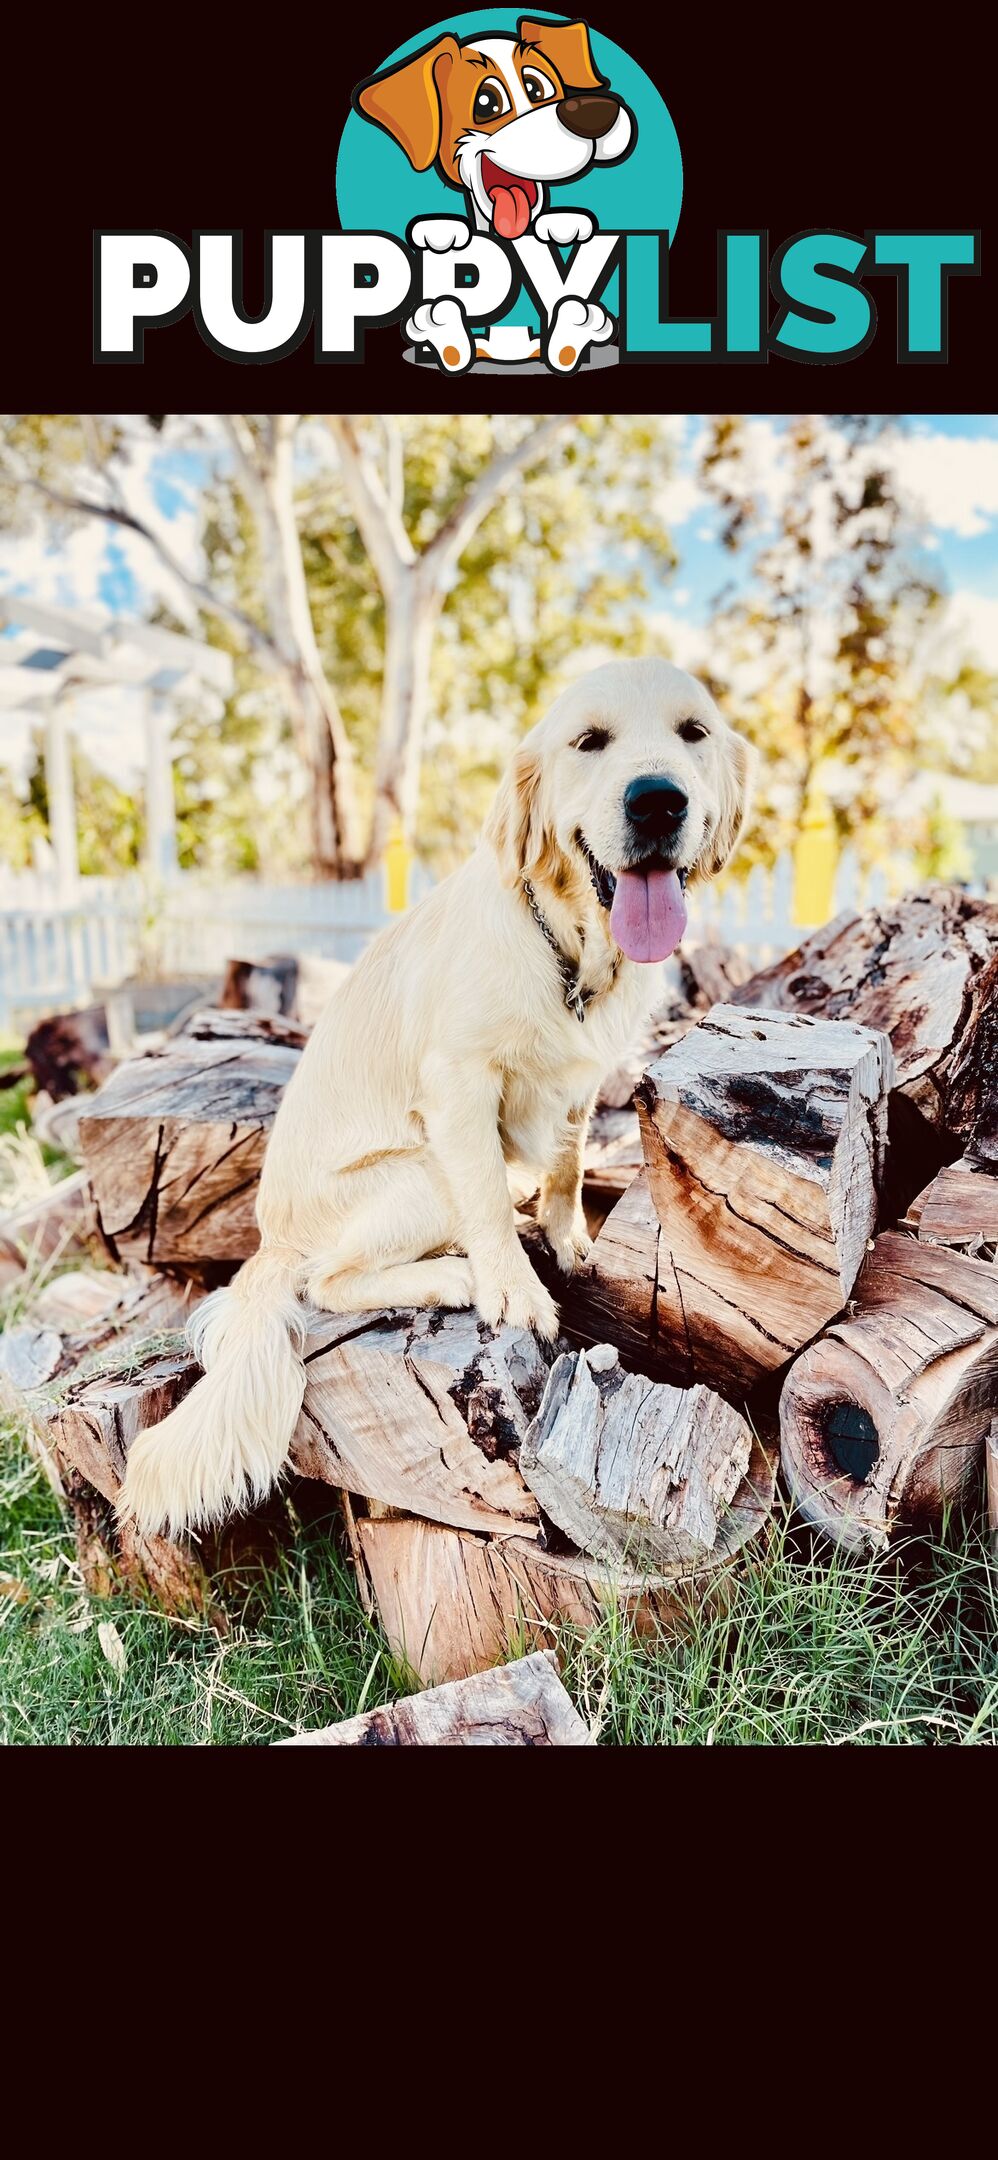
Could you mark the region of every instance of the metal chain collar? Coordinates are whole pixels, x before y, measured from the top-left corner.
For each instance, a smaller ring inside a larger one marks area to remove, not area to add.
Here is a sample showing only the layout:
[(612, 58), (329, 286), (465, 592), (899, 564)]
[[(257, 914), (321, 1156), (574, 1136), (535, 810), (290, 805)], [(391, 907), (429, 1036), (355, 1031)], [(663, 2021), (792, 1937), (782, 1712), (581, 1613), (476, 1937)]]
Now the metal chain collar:
[(562, 948), (540, 909), (531, 882), (523, 877), (521, 884), (531, 912), (543, 936), (556, 956), (564, 990), (564, 1004), (572, 1010), (580, 1023), (584, 1023), (587, 1006), (596, 993), (582, 988), (579, 978), (579, 970)]

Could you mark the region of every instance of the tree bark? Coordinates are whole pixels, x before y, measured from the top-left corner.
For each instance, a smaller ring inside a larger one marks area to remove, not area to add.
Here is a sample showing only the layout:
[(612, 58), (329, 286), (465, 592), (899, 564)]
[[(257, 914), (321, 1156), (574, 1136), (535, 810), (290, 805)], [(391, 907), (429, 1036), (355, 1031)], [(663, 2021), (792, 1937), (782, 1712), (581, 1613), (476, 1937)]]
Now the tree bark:
[[(718, 1006), (646, 1073), (636, 1092), (650, 1193), (663, 1233), (654, 1257), (653, 1320), (659, 1346), (666, 1337), (687, 1383), (699, 1380), (736, 1394), (787, 1362), (845, 1305), (876, 1221), (886, 1137), (887, 1098), (894, 1064), (884, 1036), (851, 1024)], [(650, 1254), (642, 1232), (640, 1278), (646, 1281)]]
[(998, 1270), (992, 1265), (891, 1232), (878, 1237), (857, 1282), (853, 1317), (838, 1322), (802, 1355), (787, 1378), (781, 1400), (781, 1460), (791, 1492), (804, 1517), (849, 1551), (876, 1553), (902, 1532), (936, 1529), (950, 1507), (959, 1507), (976, 1493), (998, 1388)]
[(986, 1445), (986, 1481), (988, 1529), (991, 1548), (994, 1559), (998, 1564), (998, 1415), (992, 1418)]
[(541, 1651), (497, 1670), (430, 1690), (317, 1731), (275, 1744), (282, 1746), (477, 1746), (591, 1746), (591, 1737), (559, 1679), (554, 1655)]

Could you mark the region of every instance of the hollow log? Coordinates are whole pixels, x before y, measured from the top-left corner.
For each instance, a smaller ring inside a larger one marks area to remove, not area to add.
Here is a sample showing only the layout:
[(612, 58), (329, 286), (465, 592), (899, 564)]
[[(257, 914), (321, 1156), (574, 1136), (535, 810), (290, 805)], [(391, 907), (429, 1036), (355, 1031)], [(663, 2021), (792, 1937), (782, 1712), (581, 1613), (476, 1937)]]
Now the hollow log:
[(395, 1654), (428, 1686), (484, 1670), (514, 1651), (551, 1645), (561, 1627), (590, 1628), (612, 1610), (627, 1618), (639, 1634), (688, 1632), (694, 1611), (727, 1604), (733, 1563), (692, 1579), (648, 1575), (625, 1566), (609, 1568), (584, 1555), (552, 1553), (521, 1537), (483, 1537), (411, 1517), (399, 1516), (384, 1520), (357, 1519), (357, 1536), (381, 1623)]
[(531, 1746), (590, 1746), (593, 1740), (558, 1676), (556, 1659), (551, 1652), (539, 1652), (498, 1669), (432, 1689), (319, 1730), (275, 1744), (279, 1746), (470, 1746), (474, 1745)]
[(520, 1456), (521, 1472), (551, 1521), (581, 1550), (607, 1563), (621, 1561), (665, 1575), (689, 1576), (732, 1556), (759, 1530), (773, 1502), (777, 1454), (765, 1449), (746, 1420), (724, 1400), (702, 1385), (686, 1390), (656, 1383), (622, 1369), (616, 1349), (605, 1344), (557, 1359), (536, 1419), (530, 1425)]
[(543, 1395), (550, 1363), (534, 1335), (504, 1327), (492, 1332), (472, 1311), (418, 1311), (317, 1318), (306, 1347), (307, 1389), (291, 1456), (298, 1473), (455, 1527), (536, 1535), (538, 1508), (517, 1467), (518, 1450)]
[(993, 1265), (894, 1232), (876, 1239), (856, 1285), (854, 1316), (837, 1322), (801, 1356), (788, 1375), (781, 1397), (781, 1460), (790, 1491), (804, 1517), (850, 1552), (879, 1552), (901, 1532), (935, 1530), (949, 1508), (963, 1506), (978, 1490), (984, 1451), (998, 1393), (998, 1269)]
[(910, 1205), (904, 1227), (914, 1228), (921, 1241), (951, 1247), (977, 1257), (994, 1259), (998, 1246), (998, 1163), (993, 1170), (974, 1156), (968, 1155), (942, 1169)]
[(164, 1048), (123, 1064), (89, 1104), (80, 1124), (80, 1141), (105, 1243), (113, 1258), (196, 1269), (246, 1259), (259, 1245), (254, 1203), (266, 1144), (281, 1096), (297, 1064), (305, 1034), (291, 1022), (238, 1012), (199, 1014)]
[[(981, 1129), (990, 1103), (991, 1145), (997, 1149), (995, 995), (998, 972), (998, 905), (940, 886), (856, 916), (840, 916), (772, 967), (758, 973), (732, 995), (731, 1003), (852, 1021), (888, 1033), (895, 1054), (898, 1099), (914, 1117), (914, 1132), (929, 1128), (963, 1145), (986, 1145)], [(913, 1146), (912, 1128), (899, 1119), (896, 1143)], [(916, 1170), (939, 1166), (916, 1152)]]
[[(737, 1392), (786, 1363), (845, 1305), (875, 1224), (886, 1137), (886, 1105), (894, 1066), (886, 1037), (853, 1024), (720, 1006), (646, 1072), (637, 1091), (649, 1191), (662, 1230), (653, 1265), (653, 1314), (657, 1343), (667, 1342), (683, 1379)], [(642, 1225), (642, 1283), (648, 1275), (648, 1238)]]

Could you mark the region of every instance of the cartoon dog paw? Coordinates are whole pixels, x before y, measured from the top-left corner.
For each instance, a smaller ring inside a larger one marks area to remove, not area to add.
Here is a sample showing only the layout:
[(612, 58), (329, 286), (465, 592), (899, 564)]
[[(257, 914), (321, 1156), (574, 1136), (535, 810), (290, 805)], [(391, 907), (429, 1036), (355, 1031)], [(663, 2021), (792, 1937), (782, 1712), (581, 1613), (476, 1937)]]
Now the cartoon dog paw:
[(587, 302), (575, 296), (565, 296), (558, 304), (551, 322), (546, 353), (547, 364), (556, 372), (569, 374), (579, 366), (590, 344), (601, 344), (612, 338), (616, 326), (613, 317), (598, 303)]
[(586, 211), (567, 209), (542, 213), (535, 219), (533, 229), (536, 236), (545, 242), (552, 242), (559, 246), (569, 246), (588, 240), (596, 229), (595, 221)]
[(470, 227), (464, 219), (445, 216), (415, 219), (410, 231), (411, 245), (423, 250), (428, 249), (436, 253), (443, 253), (466, 248), (470, 239)]
[(464, 312), (459, 302), (453, 297), (444, 296), (421, 304), (405, 324), (405, 333), (417, 345), (429, 343), (445, 373), (455, 374), (466, 370), (473, 362), (475, 354)]

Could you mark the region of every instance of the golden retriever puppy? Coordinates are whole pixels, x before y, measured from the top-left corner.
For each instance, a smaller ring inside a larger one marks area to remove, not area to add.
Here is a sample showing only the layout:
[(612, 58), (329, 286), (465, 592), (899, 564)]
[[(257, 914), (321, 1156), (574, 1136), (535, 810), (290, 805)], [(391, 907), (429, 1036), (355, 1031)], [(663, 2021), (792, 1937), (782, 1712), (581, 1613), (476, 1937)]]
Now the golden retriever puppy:
[(561, 1269), (570, 1274), (589, 1250), (580, 1197), (587, 1122), (602, 1076), (616, 1064), (662, 990), (657, 964), (673, 952), (687, 928), (686, 883), (715, 875), (733, 850), (746, 812), (750, 755), (697, 680), (663, 660), (613, 661), (576, 682), (523, 741), (502, 783), (479, 845), (469, 861), (371, 944), (322, 1014), (282, 1102), (268, 1147), (257, 1203), (261, 1251), (193, 1315), (192, 1338), (206, 1375), (176, 1410), (131, 1447), (121, 1505), (147, 1532), (206, 1523), (264, 1495), (285, 1465), (304, 1394), (302, 1351), (309, 1307), (341, 1312), (404, 1306), (476, 1306), (484, 1321), (556, 1335), (558, 1311), (517, 1240), (510, 1171), (539, 1189), (538, 1217)]

